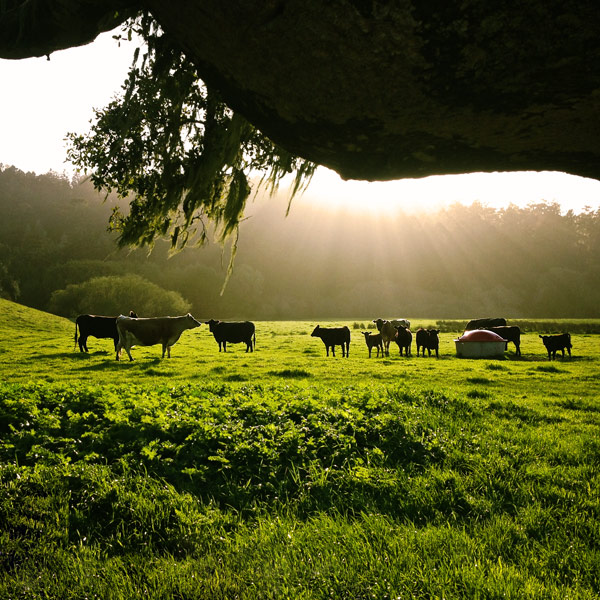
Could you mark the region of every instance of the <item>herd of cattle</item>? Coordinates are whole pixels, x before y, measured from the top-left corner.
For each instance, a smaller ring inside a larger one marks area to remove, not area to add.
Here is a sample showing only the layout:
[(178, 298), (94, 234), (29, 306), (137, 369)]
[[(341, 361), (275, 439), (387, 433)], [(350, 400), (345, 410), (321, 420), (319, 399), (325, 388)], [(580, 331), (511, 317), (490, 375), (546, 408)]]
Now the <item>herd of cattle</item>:
[[(131, 310), (129, 316), (110, 317), (85, 314), (78, 316), (75, 322), (75, 344), (79, 344), (80, 352), (88, 352), (87, 343), (88, 336), (113, 339), (117, 359), (119, 361), (123, 348), (132, 361), (131, 348), (136, 345), (147, 346), (162, 344), (162, 359), (166, 354), (170, 359), (170, 349), (178, 340), (185, 330), (200, 327), (202, 323), (198, 321), (190, 314), (174, 317), (140, 318)], [(389, 346), (394, 341), (398, 346), (400, 355), (410, 356), (413, 337), (408, 319), (395, 319), (387, 320), (379, 318), (374, 320), (378, 333), (363, 331), (369, 357), (375, 347), (377, 357), (389, 356)], [(256, 343), (255, 326), (253, 322), (226, 322), (212, 319), (205, 322), (219, 346), (219, 352), (226, 352), (228, 343), (246, 343), (246, 352), (253, 352)], [(465, 328), (465, 332), (480, 329), (491, 331), (501, 336), (506, 342), (506, 348), (510, 342), (515, 345), (516, 355), (520, 357), (520, 327), (508, 326), (504, 318), (471, 319)], [(335, 357), (335, 346), (341, 346), (343, 357), (348, 357), (351, 338), (349, 327), (328, 328), (317, 325), (311, 335), (322, 339), (328, 357), (330, 351)], [(418, 328), (415, 335), (417, 353), (439, 356), (439, 330)], [(572, 347), (570, 333), (563, 333), (558, 335), (540, 336), (550, 359), (556, 358), (556, 353), (561, 351), (564, 359), (566, 349), (570, 357)]]
[[(162, 359), (166, 354), (170, 359), (170, 349), (179, 339), (184, 330), (200, 327), (202, 323), (198, 321), (189, 313), (183, 316), (167, 317), (139, 318), (132, 310), (128, 316), (121, 315), (117, 317), (90, 315), (79, 315), (75, 322), (75, 344), (79, 344), (80, 352), (87, 352), (87, 337), (108, 338), (113, 339), (117, 360), (119, 360), (123, 348), (132, 361), (131, 348), (136, 345), (147, 346), (162, 344)], [(246, 343), (246, 352), (253, 352), (256, 341), (254, 324), (250, 322), (235, 323), (218, 321), (211, 319), (205, 323), (219, 345), (219, 351), (226, 351), (227, 343)]]

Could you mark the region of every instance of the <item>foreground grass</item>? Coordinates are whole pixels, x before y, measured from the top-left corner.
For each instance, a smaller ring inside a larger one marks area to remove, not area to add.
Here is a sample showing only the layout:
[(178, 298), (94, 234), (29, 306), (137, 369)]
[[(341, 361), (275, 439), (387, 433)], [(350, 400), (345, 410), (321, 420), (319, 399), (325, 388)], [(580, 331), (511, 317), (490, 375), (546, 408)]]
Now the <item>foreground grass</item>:
[(549, 363), (532, 336), (524, 342), (522, 361), (509, 352), (503, 361), (471, 361), (454, 358), (450, 336), (443, 337), (440, 360), (398, 357), (368, 361), (364, 346), (356, 344), (349, 359), (325, 359), (320, 341), (307, 337), (308, 323), (261, 324), (257, 352), (248, 356), (237, 347), (225, 356), (215, 351), (215, 343), (202, 329), (181, 337), (169, 362), (156, 360), (157, 349), (134, 349), (135, 363), (116, 363), (108, 342), (91, 340), (98, 349), (89, 356), (56, 348), (72, 335), (70, 323), (25, 310), (12, 327), (14, 342), (0, 358), (0, 598), (596, 598), (600, 592), (599, 504), (600, 464), (598, 369), (594, 336), (574, 336), (574, 358)]

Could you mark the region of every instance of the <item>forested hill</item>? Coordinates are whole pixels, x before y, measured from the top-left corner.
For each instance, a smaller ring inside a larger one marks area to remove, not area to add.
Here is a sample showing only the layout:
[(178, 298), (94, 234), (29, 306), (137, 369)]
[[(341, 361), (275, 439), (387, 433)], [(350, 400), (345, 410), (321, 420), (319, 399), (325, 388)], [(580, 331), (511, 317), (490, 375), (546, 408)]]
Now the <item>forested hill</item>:
[(115, 235), (106, 231), (114, 200), (105, 202), (87, 183), (71, 182), (55, 174), (39, 176), (0, 165), (0, 295), (30, 306), (70, 317), (81, 312), (112, 314), (135, 309), (140, 315), (173, 314), (189, 310), (199, 318), (293, 319), (335, 317), (404, 316), (435, 318), (464, 318), (489, 315), (512, 317), (600, 317), (600, 211), (561, 214), (557, 204), (542, 204), (498, 210), (476, 205), (469, 207), (458, 205), (429, 216), (398, 215), (376, 218), (320, 211), (299, 200), (294, 202), (289, 216), (285, 217), (286, 201), (278, 198), (249, 205), (250, 217), (242, 223), (234, 272), (223, 296), (218, 295), (225, 277), (228, 256), (217, 243), (201, 249), (191, 248), (168, 259), (167, 244), (158, 244), (153, 252), (117, 250)]

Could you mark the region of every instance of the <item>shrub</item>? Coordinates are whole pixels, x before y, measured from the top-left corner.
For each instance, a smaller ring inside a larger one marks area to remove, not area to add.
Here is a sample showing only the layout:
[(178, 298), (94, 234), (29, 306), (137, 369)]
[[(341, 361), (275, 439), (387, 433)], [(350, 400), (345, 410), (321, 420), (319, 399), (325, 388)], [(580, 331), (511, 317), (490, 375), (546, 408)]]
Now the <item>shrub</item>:
[(167, 315), (173, 316), (189, 312), (190, 304), (177, 292), (165, 290), (157, 285), (137, 275), (125, 275), (123, 276), (108, 276), (92, 278), (80, 284), (71, 284), (64, 289), (53, 292), (49, 302), (48, 310), (52, 313), (71, 318), (84, 313), (111, 315), (126, 314), (132, 309), (141, 317), (147, 317)]

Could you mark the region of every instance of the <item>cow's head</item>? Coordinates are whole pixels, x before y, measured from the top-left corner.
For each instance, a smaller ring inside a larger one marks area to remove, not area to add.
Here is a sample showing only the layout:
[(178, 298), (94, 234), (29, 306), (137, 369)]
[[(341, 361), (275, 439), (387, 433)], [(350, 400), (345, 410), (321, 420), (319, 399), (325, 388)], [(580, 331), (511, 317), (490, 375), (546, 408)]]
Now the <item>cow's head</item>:
[(372, 321), (372, 322), (376, 324), (378, 330), (381, 331), (383, 323), (385, 322), (383, 319), (379, 318)]
[(218, 323), (219, 325), (220, 321), (212, 319), (209, 320), (204, 323), (209, 326), (209, 328), (210, 332), (214, 332), (214, 328)]
[(188, 324), (190, 328), (194, 328), (202, 326), (201, 325), (201, 323), (192, 316), (189, 312), (186, 316), (187, 316)]
[(311, 335), (313, 337), (318, 337), (319, 335), (320, 329), (320, 325), (317, 325), (313, 331)]

